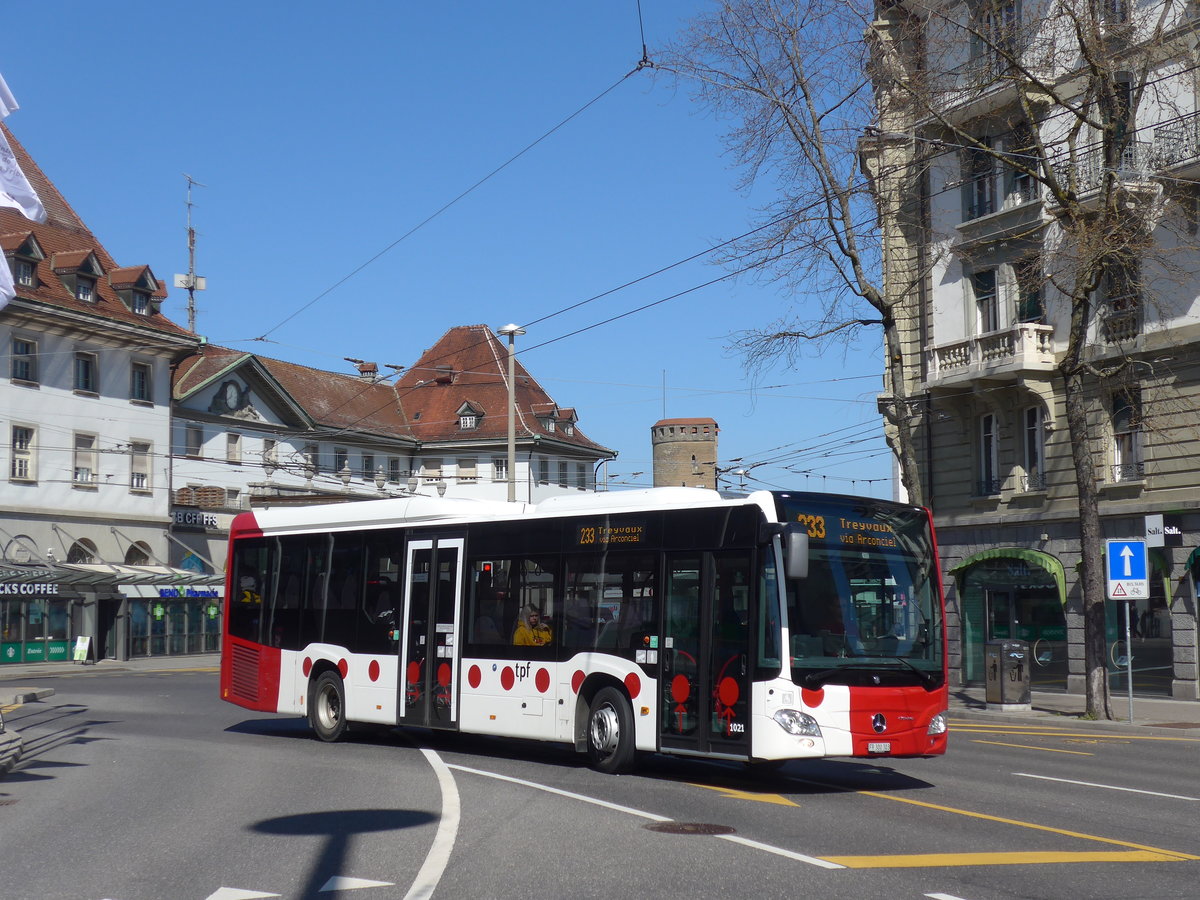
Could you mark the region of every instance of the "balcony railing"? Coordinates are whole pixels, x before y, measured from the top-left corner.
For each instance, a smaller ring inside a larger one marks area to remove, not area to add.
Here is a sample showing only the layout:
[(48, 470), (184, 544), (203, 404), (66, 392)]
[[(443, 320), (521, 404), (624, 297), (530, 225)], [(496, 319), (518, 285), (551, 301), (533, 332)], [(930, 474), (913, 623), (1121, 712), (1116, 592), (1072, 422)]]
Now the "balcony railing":
[(1022, 477), (1023, 490), (1026, 492), (1041, 492), (1046, 490), (1046, 483), (1045, 474), (1034, 472), (1024, 474)]
[(1122, 297), (1110, 298), (1100, 311), (1100, 329), (1102, 339), (1108, 343), (1130, 342), (1142, 332), (1142, 305), (1138, 296), (1130, 295)]
[(1140, 461), (1135, 462), (1119, 463), (1112, 465), (1112, 481), (1115, 483), (1124, 482), (1139, 481), (1144, 478), (1144, 464)]
[[(1077, 193), (1086, 193), (1100, 188), (1108, 171), (1104, 159), (1104, 144), (1094, 144), (1076, 151), (1075, 160), (1060, 159), (1053, 162), (1053, 168), (1058, 181), (1066, 183), (1074, 177)], [(1153, 143), (1144, 141), (1128, 141), (1113, 169), (1118, 181), (1144, 181), (1151, 171), (1154, 164)]]
[(978, 480), (975, 484), (975, 491), (974, 496), (979, 498), (992, 497), (1000, 495), (1002, 490), (1003, 479), (997, 478), (987, 478)]
[(928, 378), (930, 382), (944, 383), (1005, 374), (1015, 375), (1023, 371), (1048, 371), (1054, 366), (1053, 327), (1034, 323), (1021, 323), (1006, 329), (936, 346), (927, 351)]

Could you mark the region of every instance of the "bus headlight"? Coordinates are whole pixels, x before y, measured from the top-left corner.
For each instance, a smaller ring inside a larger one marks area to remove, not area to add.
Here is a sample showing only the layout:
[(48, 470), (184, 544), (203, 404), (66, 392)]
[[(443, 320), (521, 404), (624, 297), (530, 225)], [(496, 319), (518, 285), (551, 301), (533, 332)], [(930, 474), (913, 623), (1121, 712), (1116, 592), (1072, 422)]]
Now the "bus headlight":
[(818, 738), (822, 736), (819, 725), (813, 717), (797, 710), (791, 709), (782, 709), (774, 712), (773, 719), (788, 733), (795, 736), (805, 736)]
[(927, 732), (929, 736), (944, 734), (947, 732), (948, 728), (945, 712), (937, 714), (933, 717), (928, 727)]

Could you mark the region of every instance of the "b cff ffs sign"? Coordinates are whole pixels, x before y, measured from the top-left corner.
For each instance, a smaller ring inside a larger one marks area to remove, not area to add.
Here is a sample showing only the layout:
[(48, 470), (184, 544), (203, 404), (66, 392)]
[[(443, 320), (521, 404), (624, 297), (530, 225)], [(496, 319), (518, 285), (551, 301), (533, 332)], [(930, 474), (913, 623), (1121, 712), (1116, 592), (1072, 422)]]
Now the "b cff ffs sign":
[(1146, 542), (1135, 540), (1107, 540), (1106, 545), (1107, 598), (1121, 600), (1144, 599), (1149, 597), (1148, 559)]

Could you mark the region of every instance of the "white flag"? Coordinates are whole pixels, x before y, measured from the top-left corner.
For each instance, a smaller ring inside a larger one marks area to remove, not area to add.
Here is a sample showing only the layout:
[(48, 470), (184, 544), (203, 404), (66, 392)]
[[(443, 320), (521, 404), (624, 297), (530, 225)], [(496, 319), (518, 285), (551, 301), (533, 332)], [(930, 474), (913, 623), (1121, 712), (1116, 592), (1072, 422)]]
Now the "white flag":
[[(18, 209), (29, 219), (40, 222), (46, 221), (45, 209), (39, 197), (20, 168), (5, 135), (0, 130), (0, 207), (10, 207)], [(15, 295), (12, 274), (6, 260), (0, 255), (0, 309), (4, 308)], [(0, 119), (4, 118), (19, 106), (1, 75), (0, 78)]]

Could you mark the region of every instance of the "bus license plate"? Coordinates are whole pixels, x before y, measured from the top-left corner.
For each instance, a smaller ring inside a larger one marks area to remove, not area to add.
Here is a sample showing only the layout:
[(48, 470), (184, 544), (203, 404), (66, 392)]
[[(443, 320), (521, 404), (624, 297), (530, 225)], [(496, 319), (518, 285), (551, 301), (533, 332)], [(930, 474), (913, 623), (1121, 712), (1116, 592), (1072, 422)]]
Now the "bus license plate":
[(890, 742), (873, 742), (868, 744), (868, 753), (890, 753), (891, 749), (891, 745)]

